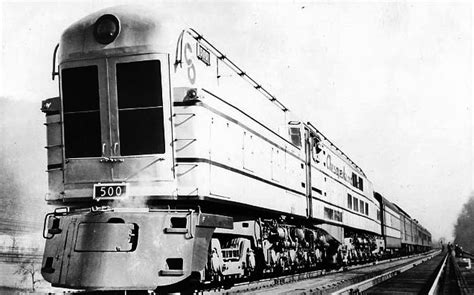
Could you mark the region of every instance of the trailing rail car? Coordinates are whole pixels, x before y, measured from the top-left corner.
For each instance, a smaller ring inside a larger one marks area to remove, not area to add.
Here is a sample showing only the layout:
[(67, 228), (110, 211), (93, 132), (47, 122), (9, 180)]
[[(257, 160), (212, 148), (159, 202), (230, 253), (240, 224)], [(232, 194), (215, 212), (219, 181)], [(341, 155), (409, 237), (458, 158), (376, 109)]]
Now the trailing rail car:
[(407, 253), (420, 252), (425, 251), (431, 247), (431, 235), (416, 219), (412, 219), (403, 209), (396, 205), (399, 210), (400, 214), (401, 226), (401, 239), (402, 249), (403, 253)]
[(380, 206), (381, 210), (380, 215), (381, 217), (382, 235), (384, 238), (384, 250), (390, 254), (400, 254), (401, 246), (401, 229), (400, 212), (398, 208), (391, 202), (385, 198), (377, 192), (375, 192), (374, 195), (376, 199), (380, 202)]
[(55, 286), (93, 290), (150, 290), (194, 282), (214, 282), (373, 260), (379, 258), (385, 247), (380, 211), (385, 207), (374, 195), (372, 184), (363, 171), (312, 124), (299, 119), (277, 98), (195, 30), (181, 28), (152, 10), (134, 7), (114, 7), (87, 16), (66, 28), (54, 53), (53, 77), (59, 76), (60, 96), (44, 100), (41, 108), (46, 115), (49, 190), (46, 201), (57, 208), (45, 218), (44, 236), (46, 240), (42, 269), (43, 277)]
[(429, 250), (431, 246), (431, 234), (423, 227), (419, 224), (417, 220), (413, 219), (402, 209), (397, 205), (385, 198), (379, 193), (375, 191), (374, 196), (380, 203), (381, 212), (382, 234), (384, 241), (384, 251), (390, 255), (396, 255), (396, 256), (405, 254), (418, 253)]

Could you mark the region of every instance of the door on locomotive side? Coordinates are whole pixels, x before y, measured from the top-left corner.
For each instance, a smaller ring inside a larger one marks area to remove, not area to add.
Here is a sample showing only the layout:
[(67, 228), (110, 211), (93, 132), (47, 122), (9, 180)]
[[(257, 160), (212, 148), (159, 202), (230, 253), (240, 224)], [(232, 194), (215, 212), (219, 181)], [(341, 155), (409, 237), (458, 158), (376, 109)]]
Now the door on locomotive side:
[(94, 60), (65, 62), (60, 66), (61, 80), (61, 90), (63, 105), (64, 139), (65, 146), (64, 151), (65, 163), (64, 180), (66, 188), (66, 197), (80, 197), (89, 196), (94, 183), (120, 182), (149, 182), (149, 189), (145, 194), (155, 194), (152, 187), (159, 187), (159, 183), (163, 181), (168, 182), (174, 179), (172, 141), (169, 74), (169, 59), (167, 54), (144, 54), (146, 55), (126, 56)]
[(315, 203), (313, 200), (313, 190), (318, 191), (317, 187), (321, 187), (322, 183), (316, 181), (321, 178), (318, 171), (313, 170), (313, 166), (315, 167), (319, 162), (319, 153), (322, 151), (321, 146), (321, 140), (318, 134), (309, 128), (310, 127), (305, 126), (304, 130), (305, 136), (305, 145), (304, 143), (305, 157), (306, 189), (307, 211), (307, 217), (314, 217), (314, 207)]
[(306, 203), (307, 208), (306, 210), (306, 214), (309, 218), (313, 217), (313, 208), (312, 191), (311, 170), (312, 160), (311, 156), (312, 148), (312, 134), (310, 130), (305, 125), (304, 132), (304, 139), (305, 161), (305, 173)]

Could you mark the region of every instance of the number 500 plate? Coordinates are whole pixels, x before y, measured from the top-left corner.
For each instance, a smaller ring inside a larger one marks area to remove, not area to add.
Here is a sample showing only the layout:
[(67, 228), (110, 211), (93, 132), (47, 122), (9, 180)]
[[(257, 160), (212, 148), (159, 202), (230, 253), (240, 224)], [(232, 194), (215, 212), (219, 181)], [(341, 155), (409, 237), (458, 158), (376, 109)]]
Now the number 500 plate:
[(125, 197), (127, 194), (128, 188), (128, 184), (124, 183), (101, 183), (97, 184), (94, 184), (93, 194), (93, 198), (95, 199), (110, 198), (116, 198)]

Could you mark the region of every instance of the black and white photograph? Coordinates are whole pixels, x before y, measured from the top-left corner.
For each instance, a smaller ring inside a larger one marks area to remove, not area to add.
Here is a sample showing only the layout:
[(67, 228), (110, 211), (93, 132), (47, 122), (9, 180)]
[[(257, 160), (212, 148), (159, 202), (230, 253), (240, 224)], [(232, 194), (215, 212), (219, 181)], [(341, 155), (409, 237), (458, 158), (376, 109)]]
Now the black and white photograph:
[(474, 294), (474, 229), (473, 8), (471, 1), (390, 1), (176, 0), (134, 1), (130, 0), (26, 1), (0, 0), (0, 294), (455, 294)]

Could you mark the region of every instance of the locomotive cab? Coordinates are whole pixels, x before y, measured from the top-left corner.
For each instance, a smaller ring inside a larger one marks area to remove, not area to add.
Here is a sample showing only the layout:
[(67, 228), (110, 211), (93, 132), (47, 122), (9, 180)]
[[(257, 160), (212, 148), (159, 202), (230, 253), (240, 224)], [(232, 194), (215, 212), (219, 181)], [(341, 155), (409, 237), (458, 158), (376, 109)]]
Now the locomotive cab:
[(47, 132), (61, 132), (61, 149), (54, 148), (52, 143), (48, 143), (50, 182), (50, 193), (47, 200), (87, 198), (114, 198), (126, 195), (141, 196), (170, 196), (175, 191), (172, 128), (169, 54), (161, 53), (166, 44), (161, 44), (160, 27), (147, 25), (157, 21), (150, 15), (141, 11), (138, 15), (122, 13), (122, 9), (118, 8), (111, 13), (103, 14), (99, 12), (76, 23), (63, 33), (61, 40), (58, 59), (61, 97), (60, 102), (60, 121), (62, 128), (52, 128)]

